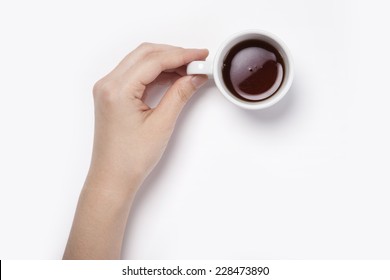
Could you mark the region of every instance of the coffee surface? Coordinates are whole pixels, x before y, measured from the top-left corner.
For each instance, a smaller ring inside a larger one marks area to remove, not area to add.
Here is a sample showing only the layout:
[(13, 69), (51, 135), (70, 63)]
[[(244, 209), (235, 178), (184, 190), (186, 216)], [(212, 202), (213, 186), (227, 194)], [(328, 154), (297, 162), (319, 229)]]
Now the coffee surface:
[(266, 42), (259, 40), (246, 40), (235, 45), (226, 56), (222, 68), (222, 74), (224, 82), (230, 92), (241, 100), (250, 101), (259, 101), (270, 97), (278, 90), (283, 81), (284, 71), (284, 62), (279, 52), (273, 46)]

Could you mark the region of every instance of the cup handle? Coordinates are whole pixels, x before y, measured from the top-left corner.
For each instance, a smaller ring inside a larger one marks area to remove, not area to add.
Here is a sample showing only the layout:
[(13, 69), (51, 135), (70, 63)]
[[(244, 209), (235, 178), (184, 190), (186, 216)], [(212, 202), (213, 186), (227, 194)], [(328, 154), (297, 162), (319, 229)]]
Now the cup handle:
[(212, 69), (212, 62), (208, 61), (193, 61), (187, 65), (187, 75), (195, 75), (199, 74), (203, 75), (207, 75), (210, 80), (213, 76)]

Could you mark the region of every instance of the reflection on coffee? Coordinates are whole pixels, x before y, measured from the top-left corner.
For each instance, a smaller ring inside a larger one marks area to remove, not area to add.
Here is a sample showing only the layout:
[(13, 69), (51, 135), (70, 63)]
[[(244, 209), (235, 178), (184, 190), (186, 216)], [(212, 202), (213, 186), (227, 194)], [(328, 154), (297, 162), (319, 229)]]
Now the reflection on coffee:
[(252, 39), (240, 42), (231, 49), (224, 60), (222, 68), (222, 74), (224, 82), (227, 88), (233, 95), (242, 100), (254, 102), (266, 99), (270, 97), (277, 92), (283, 81), (285, 66), (281, 55), (272, 45), (264, 41)]

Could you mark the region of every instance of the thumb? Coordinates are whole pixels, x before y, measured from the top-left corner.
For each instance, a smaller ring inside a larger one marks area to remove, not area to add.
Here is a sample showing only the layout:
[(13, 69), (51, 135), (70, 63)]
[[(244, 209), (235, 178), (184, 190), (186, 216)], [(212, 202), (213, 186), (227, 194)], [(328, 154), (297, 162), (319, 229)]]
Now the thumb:
[(170, 87), (161, 100), (159, 104), (154, 110), (161, 118), (166, 119), (166, 121), (170, 123), (174, 123), (183, 108), (188, 101), (197, 90), (198, 89), (207, 82), (208, 78), (204, 75), (196, 75), (194, 76), (186, 76), (179, 79)]

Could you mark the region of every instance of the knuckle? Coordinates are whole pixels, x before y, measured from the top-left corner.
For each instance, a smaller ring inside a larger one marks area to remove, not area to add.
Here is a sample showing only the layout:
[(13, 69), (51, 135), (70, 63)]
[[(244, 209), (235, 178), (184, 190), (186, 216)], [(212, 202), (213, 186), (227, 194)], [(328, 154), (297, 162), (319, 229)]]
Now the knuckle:
[(144, 51), (145, 52), (152, 52), (154, 49), (154, 44), (147, 42), (143, 42), (136, 48), (139, 49), (140, 49)]
[(107, 103), (111, 103), (114, 101), (115, 97), (116, 87), (114, 82), (105, 78), (102, 79), (96, 82), (93, 88), (93, 93), (94, 99), (100, 102)]

